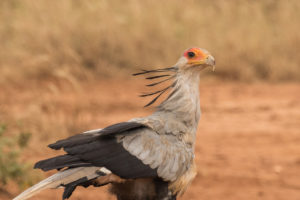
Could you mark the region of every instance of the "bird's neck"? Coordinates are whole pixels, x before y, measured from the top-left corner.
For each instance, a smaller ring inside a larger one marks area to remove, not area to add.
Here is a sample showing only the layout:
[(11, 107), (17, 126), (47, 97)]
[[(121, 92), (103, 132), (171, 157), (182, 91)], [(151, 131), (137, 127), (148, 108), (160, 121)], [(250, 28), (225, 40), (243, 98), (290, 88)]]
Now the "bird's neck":
[(186, 72), (178, 73), (177, 77), (176, 79), (177, 83), (173, 90), (170, 94), (173, 94), (169, 98), (160, 104), (157, 108), (157, 113), (166, 113), (170, 118), (182, 123), (191, 128), (193, 132), (197, 132), (196, 131), (200, 117), (200, 111), (199, 88), (199, 73), (193, 73), (193, 71), (188, 71)]

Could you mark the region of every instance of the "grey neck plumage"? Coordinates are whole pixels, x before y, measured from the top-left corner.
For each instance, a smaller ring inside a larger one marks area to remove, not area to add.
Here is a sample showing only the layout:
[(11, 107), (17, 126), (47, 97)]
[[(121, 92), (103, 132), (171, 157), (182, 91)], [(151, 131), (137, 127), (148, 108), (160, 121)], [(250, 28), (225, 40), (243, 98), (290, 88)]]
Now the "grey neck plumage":
[[(145, 117), (132, 119), (131, 121), (142, 123), (150, 127), (159, 134), (170, 134), (175, 135), (184, 140), (193, 146), (200, 117), (199, 85), (199, 69), (197, 68), (186, 70), (182, 69), (182, 67), (178, 67), (181, 61), (180, 59), (175, 67), (168, 68), (155, 70), (145, 71), (134, 75), (148, 74), (154, 72), (173, 72), (175, 73), (171, 76), (173, 81), (170, 86), (165, 89), (170, 88), (172, 89), (169, 92), (169, 96), (158, 106), (157, 106), (155, 111), (152, 115)], [(153, 99), (156, 100), (163, 92), (158, 91), (148, 95), (147, 94), (142, 96), (148, 96), (154, 94), (160, 94)], [(152, 99), (151, 103), (147, 104), (146, 106), (150, 105), (154, 102)]]
[(200, 111), (199, 88), (199, 73), (193, 73), (193, 71), (188, 71), (186, 72), (182, 72), (177, 74), (176, 81), (176, 85), (170, 93), (171, 95), (164, 101), (158, 106), (156, 112), (153, 114), (164, 116), (174, 120), (183, 124), (192, 129), (191, 131), (196, 131), (200, 117)]

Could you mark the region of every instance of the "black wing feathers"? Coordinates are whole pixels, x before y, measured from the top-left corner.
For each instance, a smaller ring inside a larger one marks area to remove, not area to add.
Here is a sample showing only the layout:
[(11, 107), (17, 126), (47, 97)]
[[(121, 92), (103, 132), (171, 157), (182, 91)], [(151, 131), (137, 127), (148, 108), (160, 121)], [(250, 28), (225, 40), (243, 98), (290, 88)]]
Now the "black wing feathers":
[(122, 122), (107, 127), (98, 131), (98, 132), (87, 133), (79, 134), (72, 136), (66, 139), (60, 140), (56, 142), (53, 144), (48, 145), (50, 148), (58, 150), (58, 149), (70, 147), (75, 146), (81, 144), (88, 143), (94, 141), (96, 137), (102, 136), (113, 135), (121, 133), (126, 131), (131, 130), (136, 128), (145, 127), (145, 125), (139, 123), (133, 122)]
[(95, 134), (90, 134), (86, 133), (88, 134), (78, 134), (70, 137), (66, 139), (60, 140), (52, 144), (51, 144), (47, 146), (53, 149), (58, 150), (64, 147), (70, 147), (78, 145), (82, 143), (88, 143), (94, 141), (96, 137), (100, 136)]
[(107, 127), (101, 130), (101, 134), (102, 136), (107, 135), (115, 135), (119, 133), (120, 133), (137, 128), (146, 127), (144, 126), (146, 125), (135, 122), (121, 122)]
[(141, 160), (131, 154), (123, 147), (122, 143), (119, 143), (115, 137), (118, 134), (123, 134), (128, 131), (145, 128), (145, 125), (134, 122), (125, 122), (113, 125), (101, 130), (98, 134), (92, 133), (80, 134), (76, 136), (73, 136), (67, 139), (59, 141), (50, 146), (55, 149), (63, 148), (68, 153), (65, 155), (56, 157), (41, 161), (35, 164), (35, 168), (39, 168), (45, 171), (53, 169), (58, 169), (66, 167), (96, 166), (105, 167), (117, 175), (123, 178), (157, 177), (156, 169), (153, 169), (147, 165), (143, 164)]
[(43, 170), (44, 171), (48, 171), (54, 169), (59, 169), (57, 170), (67, 167), (74, 167), (91, 166), (91, 164), (90, 163), (81, 161), (78, 157), (76, 157), (69, 155), (63, 155), (40, 161), (35, 164), (34, 168), (38, 168)]

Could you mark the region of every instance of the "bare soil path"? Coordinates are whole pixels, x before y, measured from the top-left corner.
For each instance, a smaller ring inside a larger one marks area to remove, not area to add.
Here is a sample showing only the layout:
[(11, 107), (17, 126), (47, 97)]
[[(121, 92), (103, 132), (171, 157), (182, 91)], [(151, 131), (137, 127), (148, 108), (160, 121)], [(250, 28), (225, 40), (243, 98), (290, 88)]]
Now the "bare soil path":
[[(217, 82), (219, 83), (201, 83), (200, 87), (202, 115), (198, 130), (196, 150), (196, 161), (198, 168), (198, 174), (195, 180), (183, 196), (178, 199), (185, 200), (285, 200), (300, 200), (300, 85), (295, 83), (285, 84), (269, 84), (257, 83), (253, 84), (227, 83)], [(141, 108), (146, 104), (147, 100), (139, 98), (137, 94), (143, 91), (144, 82), (111, 80), (102, 80), (97, 82), (79, 83), (58, 83), (49, 81), (41, 82), (30, 82), (24, 85), (3, 85), (0, 94), (0, 120), (12, 127), (10, 133), (20, 129), (20, 125), (16, 126), (17, 122), (22, 124), (21, 128), (31, 132), (33, 136), (28, 148), (24, 153), (23, 159), (32, 163), (58, 153), (46, 148), (47, 144), (62, 138), (85, 130), (103, 127), (117, 122), (124, 121), (134, 117), (150, 114), (152, 110)], [(107, 193), (107, 188), (80, 188), (75, 191), (71, 199), (83, 200), (94, 199), (115, 199)], [(62, 190), (46, 190), (33, 199), (61, 199)], [(14, 197), (19, 191), (13, 184), (8, 184), (7, 189)], [(0, 200), (12, 199), (6, 194), (0, 192)]]

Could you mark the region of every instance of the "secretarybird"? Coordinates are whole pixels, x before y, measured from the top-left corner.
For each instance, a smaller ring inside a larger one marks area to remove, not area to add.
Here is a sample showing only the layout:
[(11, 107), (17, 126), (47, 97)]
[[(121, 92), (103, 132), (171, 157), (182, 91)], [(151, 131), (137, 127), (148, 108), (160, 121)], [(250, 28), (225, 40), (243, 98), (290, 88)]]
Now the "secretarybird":
[(186, 50), (174, 66), (162, 69), (146, 70), (133, 75), (147, 74), (149, 80), (160, 80), (147, 86), (154, 86), (166, 82), (169, 86), (161, 90), (141, 96), (157, 95), (146, 107), (155, 102), (164, 92), (169, 91), (168, 95), (150, 116), (138, 118), (112, 125), (102, 129), (88, 131), (56, 142), (48, 146), (56, 150), (63, 149), (66, 154), (36, 162), (35, 167), (46, 171), (54, 169), (60, 170), (55, 174), (49, 177), (20, 194), (14, 200), (24, 200), (47, 188), (64, 188), (63, 199), (69, 198), (77, 186), (87, 187), (91, 185), (96, 187), (111, 184), (110, 192), (116, 195), (118, 200), (174, 200), (179, 195), (183, 194), (187, 187), (196, 175), (196, 167), (194, 163), (194, 151), (197, 127), (200, 116), (199, 85), (199, 72), (209, 66), (215, 67), (215, 60), (209, 52), (201, 48), (191, 48)]

